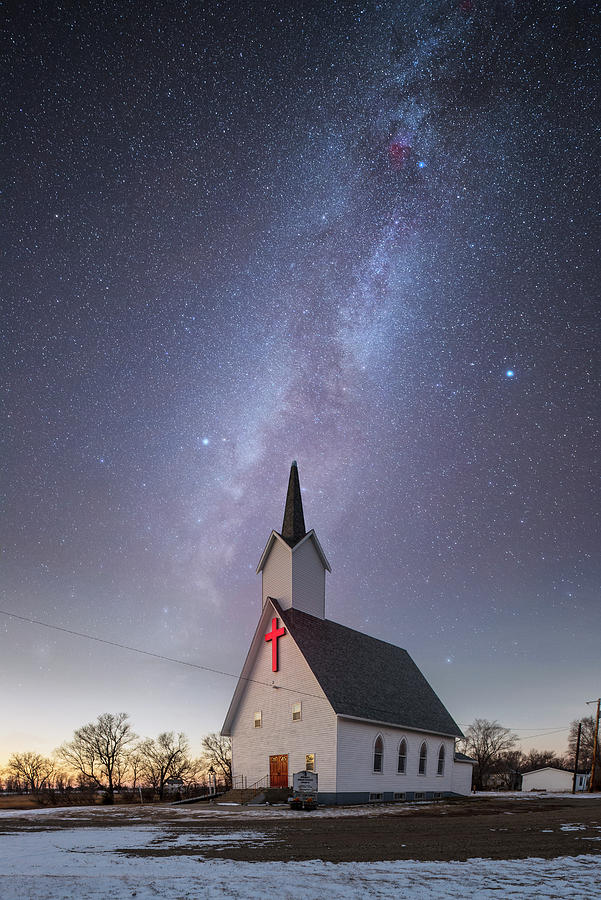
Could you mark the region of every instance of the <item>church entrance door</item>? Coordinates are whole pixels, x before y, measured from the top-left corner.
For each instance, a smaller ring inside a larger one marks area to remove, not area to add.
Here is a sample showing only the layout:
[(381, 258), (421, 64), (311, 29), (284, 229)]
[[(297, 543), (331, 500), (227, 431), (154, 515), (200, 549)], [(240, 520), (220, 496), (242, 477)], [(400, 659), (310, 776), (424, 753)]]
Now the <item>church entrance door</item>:
[(288, 788), (288, 755), (274, 755), (270, 757), (270, 787), (275, 788)]

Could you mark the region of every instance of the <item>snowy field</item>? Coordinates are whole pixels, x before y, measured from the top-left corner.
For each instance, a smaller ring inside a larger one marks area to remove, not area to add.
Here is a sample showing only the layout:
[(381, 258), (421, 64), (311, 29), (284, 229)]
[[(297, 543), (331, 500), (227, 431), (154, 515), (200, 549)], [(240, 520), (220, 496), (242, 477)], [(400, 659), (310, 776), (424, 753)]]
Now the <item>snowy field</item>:
[[(254, 820), (264, 818), (297, 818), (298, 814), (290, 809), (287, 803), (275, 804), (247, 805), (231, 802), (217, 802), (211, 803), (161, 805), (157, 806), (117, 805), (109, 809), (112, 815), (125, 817), (130, 821), (142, 814), (145, 820), (154, 815), (163, 820), (167, 814), (176, 817), (189, 817), (195, 820), (204, 818), (213, 819), (217, 811), (220, 818), (230, 818)], [(414, 801), (407, 804), (401, 802), (360, 804), (353, 806), (341, 806), (321, 807), (311, 813), (312, 818), (334, 818), (395, 815), (402, 809), (413, 811), (419, 808), (442, 806), (445, 801)], [(0, 821), (8, 817), (60, 816), (65, 820), (71, 818), (75, 821), (100, 811), (107, 815), (107, 807), (81, 806), (49, 807), (37, 809), (20, 809), (0, 810)], [(469, 795), (468, 800), (497, 798), (517, 800), (526, 802), (544, 799), (564, 799), (594, 802), (600, 796), (581, 792), (573, 795), (569, 793), (531, 792), (480, 792)]]
[[(263, 819), (298, 819), (298, 812), (291, 810), (287, 803), (276, 804), (246, 805), (231, 802), (225, 803), (217, 802), (213, 804), (151, 805), (116, 805), (107, 811), (107, 807), (91, 806), (48, 807), (39, 809), (13, 810), (0, 810), (0, 821), (10, 817), (22, 819), (31, 817), (32, 824), (39, 817), (54, 817), (59, 816), (65, 821), (71, 819), (76, 822), (91, 815), (108, 815), (130, 821), (140, 818), (147, 822), (149, 817), (162, 821), (167, 817), (171, 817), (175, 821), (214, 819), (217, 814), (220, 819), (233, 818), (237, 821), (241, 819), (252, 821)], [(311, 818), (343, 818), (361, 816), (397, 815), (400, 809), (413, 810), (435, 806), (432, 802), (425, 801), (408, 804), (398, 803), (321, 807), (311, 812)]]
[[(257, 829), (234, 828), (216, 835), (181, 832), (175, 834), (159, 824), (94, 827), (66, 827), (56, 830), (39, 830), (47, 811), (25, 814), (31, 830), (17, 830), (0, 835), (0, 897), (4, 900), (48, 900), (102, 898), (263, 898), (271, 896), (312, 900), (344, 898), (495, 898), (601, 898), (601, 856), (583, 855), (553, 859), (498, 860), (472, 859), (462, 862), (432, 862), (406, 861), (331, 863), (316, 860), (299, 862), (246, 862), (203, 858), (203, 850), (254, 845), (278, 839)], [(130, 855), (137, 850), (171, 851), (166, 857)], [(77, 819), (78, 810), (65, 810), (65, 819)], [(563, 827), (578, 830), (577, 820)]]

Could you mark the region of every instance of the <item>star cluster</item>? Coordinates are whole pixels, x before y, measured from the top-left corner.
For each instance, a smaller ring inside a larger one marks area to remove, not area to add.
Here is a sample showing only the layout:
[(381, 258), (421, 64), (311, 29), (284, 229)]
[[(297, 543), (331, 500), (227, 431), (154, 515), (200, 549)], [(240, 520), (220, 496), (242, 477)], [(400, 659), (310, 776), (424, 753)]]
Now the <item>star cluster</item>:
[[(8, 17), (10, 91), (3, 196), (6, 226), (3, 286), (4, 454), (3, 609), (237, 673), (256, 623), (260, 600), (254, 568), (271, 528), (279, 528), (290, 459), (298, 458), (308, 526), (315, 527), (334, 569), (328, 585), (328, 616), (408, 648), (460, 721), (498, 717), (512, 727), (566, 722), (582, 713), (578, 704), (598, 690), (599, 585), (599, 415), (597, 182), (598, 128), (591, 7), (581, 2), (265, 3), (233, 2), (31, 4)], [(10, 682), (11, 741), (62, 740), (72, 728), (108, 709), (126, 708), (147, 733), (172, 728), (197, 736), (220, 725), (234, 682), (151, 661), (5, 620), (2, 654)], [(540, 708), (552, 674), (562, 688)]]

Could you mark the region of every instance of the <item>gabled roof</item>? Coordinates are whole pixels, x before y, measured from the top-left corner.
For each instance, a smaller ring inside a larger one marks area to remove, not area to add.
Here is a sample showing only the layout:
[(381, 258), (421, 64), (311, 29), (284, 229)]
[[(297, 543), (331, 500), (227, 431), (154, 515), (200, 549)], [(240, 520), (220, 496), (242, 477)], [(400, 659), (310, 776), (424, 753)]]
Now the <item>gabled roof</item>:
[(310, 530), (301, 540), (292, 547), (283, 538), (278, 532), (272, 531), (263, 551), (256, 570), (257, 574), (261, 572), (271, 551), (274, 543), (278, 541), (292, 554), (308, 541), (312, 541), (324, 567), (329, 572), (331, 572), (331, 568), (314, 530)]
[(276, 601), (271, 601), (307, 662), (334, 710), (338, 715), (450, 736), (463, 736), (461, 731), (407, 652), (400, 648), (326, 619), (320, 619), (294, 608), (281, 611)]
[[(533, 770), (529, 770), (520, 774), (524, 775), (531, 774), (547, 771), (554, 771), (558, 772), (567, 773), (573, 776), (574, 772), (573, 769), (569, 769), (564, 767), (552, 766), (544, 766)], [(581, 775), (585, 775), (590, 774), (584, 770), (578, 770), (576, 774)]]
[(477, 764), (476, 760), (458, 751), (455, 751), (454, 756), (454, 761), (461, 763), (469, 763), (475, 765)]
[(259, 647), (264, 645), (264, 636), (266, 627), (269, 620), (274, 613), (281, 616), (280, 608), (268, 600), (264, 605), (263, 609), (241, 672), (220, 734), (227, 735), (231, 734), (231, 728), (238, 706), (250, 677), (252, 669)]
[(274, 543), (278, 540), (292, 552), (304, 544), (307, 539), (312, 541), (323, 565), (327, 571), (332, 572), (329, 563), (313, 529), (306, 532), (297, 463), (295, 459), (291, 465), (281, 533), (272, 531), (260, 559), (256, 572), (261, 572)]

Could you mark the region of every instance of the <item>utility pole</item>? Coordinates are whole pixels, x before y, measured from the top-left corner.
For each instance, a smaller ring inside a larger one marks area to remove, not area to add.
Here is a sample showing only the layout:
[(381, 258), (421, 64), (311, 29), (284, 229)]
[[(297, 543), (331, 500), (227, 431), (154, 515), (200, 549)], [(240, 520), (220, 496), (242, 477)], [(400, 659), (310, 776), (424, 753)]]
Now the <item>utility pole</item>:
[(587, 701), (587, 705), (593, 704), (596, 702), (597, 706), (596, 719), (594, 730), (593, 751), (590, 780), (589, 789), (589, 793), (594, 790), (596, 762), (598, 739), (598, 735), (601, 701), (601, 697), (595, 701)]
[(576, 785), (578, 770), (578, 766), (580, 746), (581, 736), (582, 723), (579, 721), (578, 726), (577, 742), (576, 747), (574, 769), (572, 791), (573, 795), (576, 790)]

